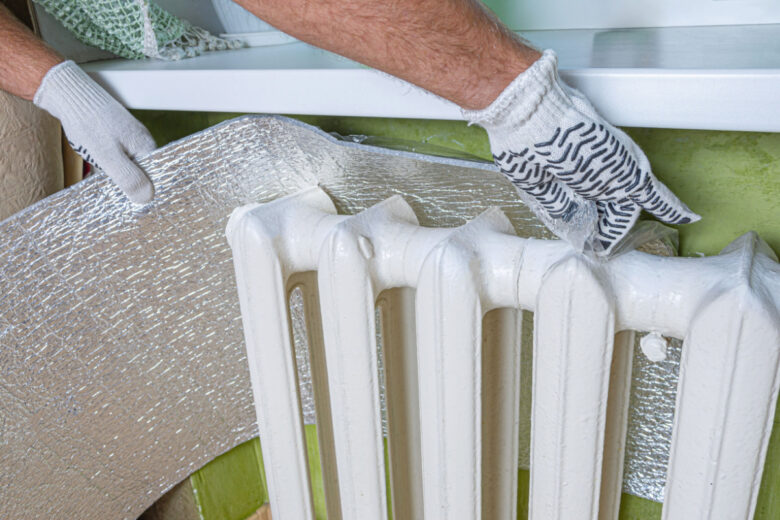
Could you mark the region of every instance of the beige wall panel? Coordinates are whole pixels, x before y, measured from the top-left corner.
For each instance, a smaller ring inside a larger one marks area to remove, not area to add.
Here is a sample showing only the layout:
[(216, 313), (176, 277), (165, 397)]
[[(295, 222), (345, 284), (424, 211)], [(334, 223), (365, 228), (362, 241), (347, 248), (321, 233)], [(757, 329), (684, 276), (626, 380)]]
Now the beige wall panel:
[(56, 119), (27, 101), (0, 91), (0, 221), (63, 187), (63, 168), (60, 126)]

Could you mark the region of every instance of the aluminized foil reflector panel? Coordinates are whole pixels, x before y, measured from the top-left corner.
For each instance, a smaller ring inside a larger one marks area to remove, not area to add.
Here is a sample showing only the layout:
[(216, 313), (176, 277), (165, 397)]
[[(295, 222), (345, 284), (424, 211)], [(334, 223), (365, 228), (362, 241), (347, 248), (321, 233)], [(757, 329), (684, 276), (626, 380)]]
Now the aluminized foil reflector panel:
[[(50, 518), (135, 518), (167, 490), (214, 457), (257, 435), (231, 256), (223, 231), (231, 210), (246, 203), (268, 201), (318, 183), (330, 194), (341, 213), (352, 214), (398, 193), (414, 207), (422, 226), (458, 226), (493, 205), (503, 208), (522, 237), (552, 238), (517, 198), (511, 185), (490, 165), (418, 155), (341, 142), (309, 126), (281, 117), (243, 117), (217, 126), (161, 148), (140, 162), (157, 186), (155, 202), (142, 208), (132, 205), (102, 174), (53, 195), (0, 224), (0, 515), (3, 519)], [(625, 489), (640, 496), (661, 499), (679, 358), (654, 367), (638, 354), (635, 369)], [(307, 377), (301, 377), (305, 420), (314, 421), (311, 391)], [(305, 334), (296, 333), (296, 355), (305, 357)], [(528, 425), (522, 431), (527, 445)]]

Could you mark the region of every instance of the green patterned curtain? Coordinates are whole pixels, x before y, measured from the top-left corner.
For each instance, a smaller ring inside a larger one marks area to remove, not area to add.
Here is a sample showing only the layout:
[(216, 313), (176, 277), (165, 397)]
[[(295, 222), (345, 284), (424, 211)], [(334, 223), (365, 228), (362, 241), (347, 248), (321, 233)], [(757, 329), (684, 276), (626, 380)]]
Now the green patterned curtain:
[(149, 0), (34, 0), (39, 4), (82, 42), (108, 51), (125, 58), (134, 59), (150, 57), (174, 60), (197, 55), (206, 50), (220, 50), (242, 46), (241, 42), (224, 40), (169, 13)]

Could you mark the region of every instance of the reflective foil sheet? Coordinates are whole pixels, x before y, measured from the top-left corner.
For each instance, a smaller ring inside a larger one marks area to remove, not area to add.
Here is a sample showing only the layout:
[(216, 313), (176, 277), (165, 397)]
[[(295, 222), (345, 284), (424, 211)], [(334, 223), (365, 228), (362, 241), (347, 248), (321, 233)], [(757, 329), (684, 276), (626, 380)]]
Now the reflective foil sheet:
[[(341, 213), (355, 213), (394, 194), (402, 194), (425, 226), (457, 226), (491, 206), (501, 206), (521, 236), (543, 238), (551, 236), (518, 200), (513, 188), (491, 165), (425, 156), (342, 142), (307, 125), (279, 117), (245, 117), (225, 123), (166, 146), (141, 161), (157, 187), (154, 203), (144, 207), (134, 206), (101, 174), (44, 200), (0, 224), (0, 516), (4, 519), (37, 518), (135, 518), (172, 486), (216, 456), (257, 434), (231, 256), (223, 231), (231, 211), (239, 205), (272, 200), (318, 183), (331, 195)], [(679, 357), (655, 366), (636, 354), (625, 490), (656, 500), (662, 496)], [(315, 421), (310, 381), (302, 365), (302, 396), (306, 422)], [(306, 360), (305, 328), (296, 327), (296, 359)], [(523, 445), (528, 445), (528, 423), (523, 426)]]

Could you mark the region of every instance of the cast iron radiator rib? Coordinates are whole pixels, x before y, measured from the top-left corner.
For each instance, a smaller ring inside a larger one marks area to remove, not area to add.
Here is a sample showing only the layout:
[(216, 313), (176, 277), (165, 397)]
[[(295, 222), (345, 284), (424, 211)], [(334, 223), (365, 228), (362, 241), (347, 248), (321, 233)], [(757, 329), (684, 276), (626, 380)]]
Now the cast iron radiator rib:
[[(226, 230), (232, 248), (253, 390), (274, 519), (314, 519), (296, 371), (287, 310), (290, 292), (300, 286), (307, 297), (311, 357), (328, 511), (333, 517), (358, 520), (387, 518), (389, 496), (395, 518), (456, 519), (516, 519), (520, 365), (518, 310), (534, 311), (530, 476), (530, 519), (617, 519), (622, 483), (632, 349), (635, 331), (650, 331), (647, 342), (663, 342), (662, 336), (684, 339), (664, 509), (664, 519), (751, 518), (755, 505), (780, 382), (780, 266), (770, 249), (752, 232), (737, 239), (718, 256), (706, 258), (664, 258), (633, 251), (601, 264), (574, 253), (565, 242), (517, 238), (507, 217), (494, 207), (458, 228), (421, 228), (411, 207), (396, 195), (353, 216), (338, 215), (330, 198), (318, 187), (276, 200), (235, 210)], [(388, 458), (386, 462), (380, 388), (386, 388)], [(376, 306), (381, 306), (384, 363), (378, 358)], [(390, 490), (386, 489), (386, 463), (390, 471)]]

